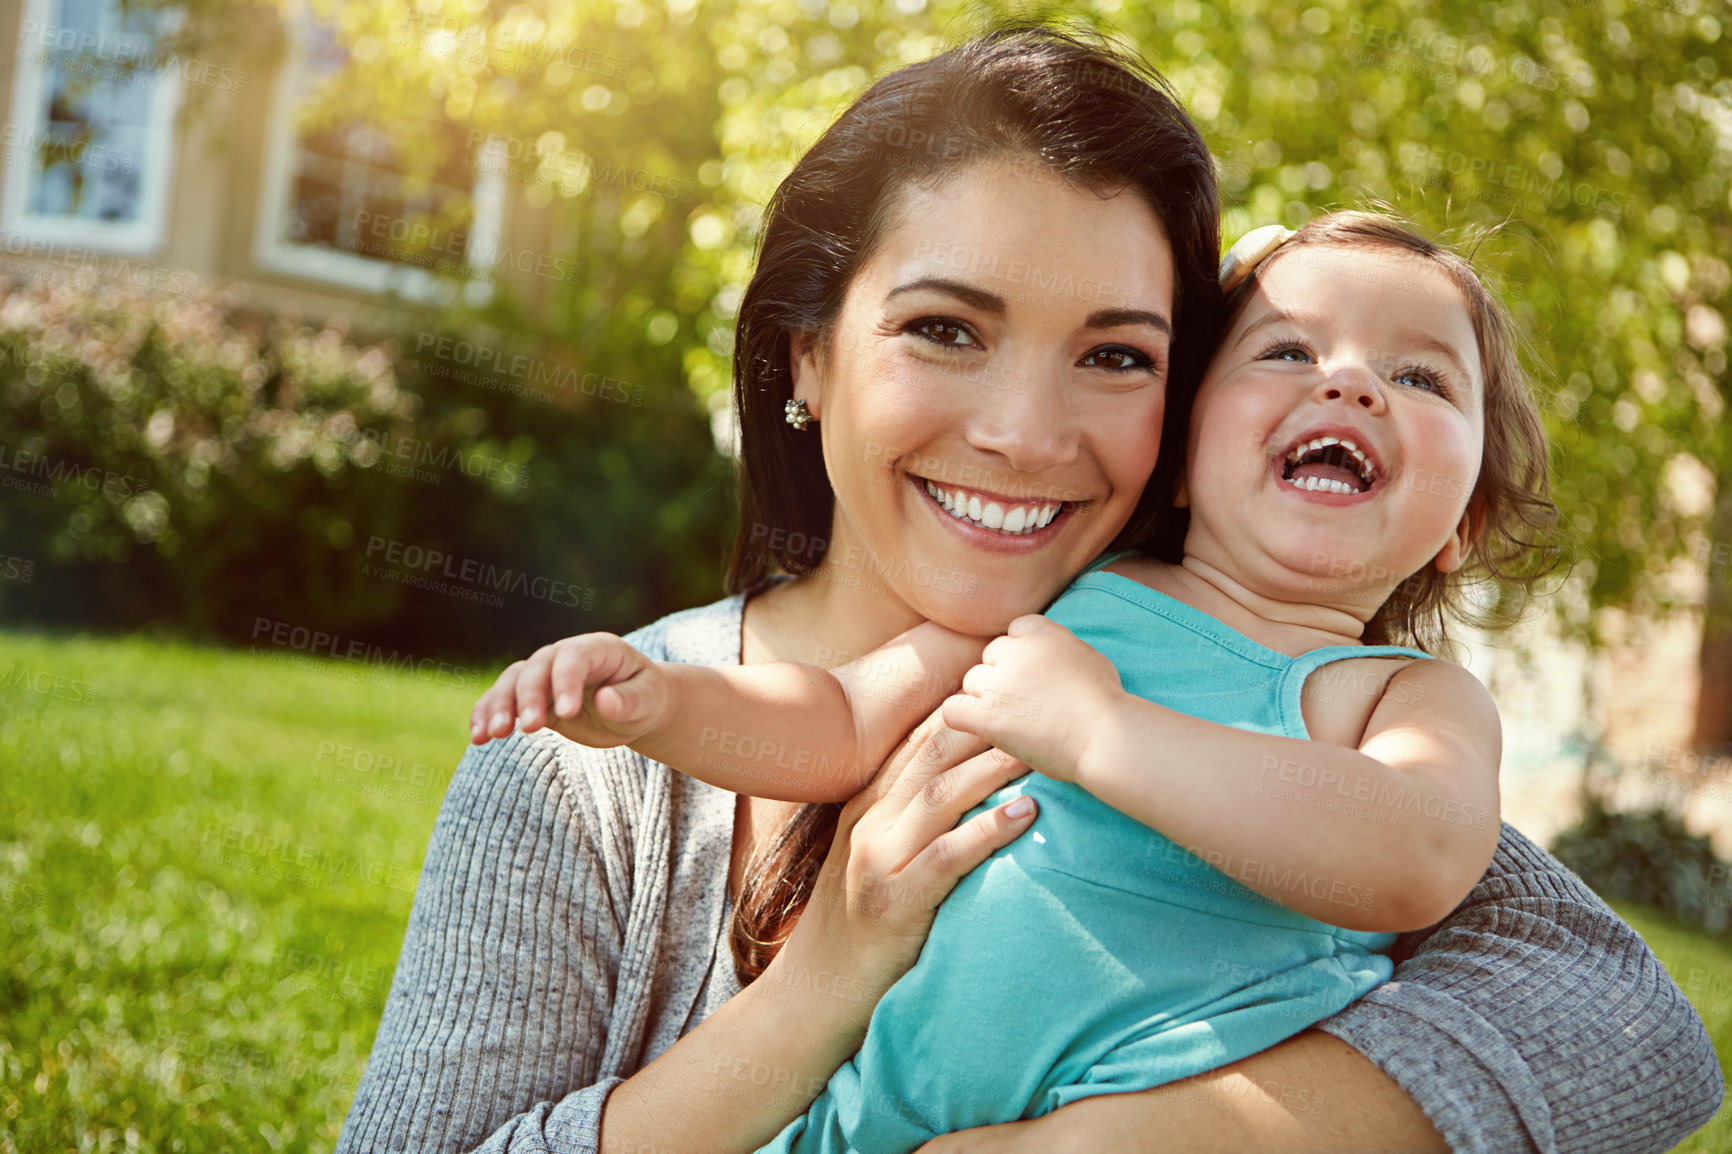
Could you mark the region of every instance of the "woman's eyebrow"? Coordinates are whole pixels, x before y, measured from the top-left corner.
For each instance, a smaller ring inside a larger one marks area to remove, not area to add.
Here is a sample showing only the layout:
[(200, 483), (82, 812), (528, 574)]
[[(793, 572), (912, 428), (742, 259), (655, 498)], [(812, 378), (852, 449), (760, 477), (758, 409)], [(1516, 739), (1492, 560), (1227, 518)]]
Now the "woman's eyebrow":
[[(997, 316), (1003, 316), (1007, 307), (1005, 299), (987, 290), (963, 282), (941, 277), (924, 277), (893, 288), (885, 295), (887, 301), (902, 293), (924, 289), (945, 292), (982, 311)], [(1095, 311), (1087, 317), (1086, 328), (1108, 328), (1133, 324), (1148, 325), (1171, 338), (1173, 326), (1165, 315), (1145, 310), (1129, 309), (1108, 309)]]
[(1099, 310), (1088, 317), (1087, 327), (1096, 328), (1109, 328), (1125, 325), (1146, 325), (1154, 328), (1170, 338), (1173, 333), (1171, 322), (1163, 315), (1145, 310), (1125, 309)]
[(886, 294), (885, 301), (889, 300), (900, 294), (921, 289), (932, 289), (948, 293), (977, 309), (995, 315), (1004, 315), (1007, 306), (1004, 298), (984, 289), (963, 282), (941, 277), (924, 277), (892, 289)]

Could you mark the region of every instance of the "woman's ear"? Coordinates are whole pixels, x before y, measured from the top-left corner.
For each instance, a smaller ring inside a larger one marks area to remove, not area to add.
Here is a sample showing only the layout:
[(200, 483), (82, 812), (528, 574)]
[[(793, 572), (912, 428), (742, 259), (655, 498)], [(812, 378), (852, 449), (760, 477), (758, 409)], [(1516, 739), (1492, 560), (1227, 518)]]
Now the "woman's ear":
[(805, 401), (807, 410), (813, 420), (822, 420), (822, 393), (823, 361), (821, 344), (810, 332), (796, 331), (790, 335), (790, 361), (793, 399)]
[(1434, 565), (1439, 572), (1447, 574), (1460, 569), (1466, 564), (1485, 527), (1484, 505), (1480, 498), (1476, 497), (1469, 502), (1457, 527), (1434, 559)]

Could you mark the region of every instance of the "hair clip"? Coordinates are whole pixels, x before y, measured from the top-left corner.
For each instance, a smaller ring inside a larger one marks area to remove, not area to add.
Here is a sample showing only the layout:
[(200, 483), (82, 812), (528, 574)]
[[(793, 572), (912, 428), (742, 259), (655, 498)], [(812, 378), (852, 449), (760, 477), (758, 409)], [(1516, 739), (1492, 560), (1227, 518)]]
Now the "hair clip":
[(1234, 243), (1222, 259), (1220, 270), (1221, 289), (1224, 295), (1232, 291), (1249, 276), (1259, 263), (1296, 232), (1276, 223), (1251, 230)]

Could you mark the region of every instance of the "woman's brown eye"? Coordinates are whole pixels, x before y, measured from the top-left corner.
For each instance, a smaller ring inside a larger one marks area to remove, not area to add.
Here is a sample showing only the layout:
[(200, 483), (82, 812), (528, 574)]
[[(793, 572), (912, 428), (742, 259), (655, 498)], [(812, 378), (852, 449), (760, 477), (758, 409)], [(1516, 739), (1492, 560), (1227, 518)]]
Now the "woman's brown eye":
[(952, 321), (936, 319), (918, 321), (914, 327), (916, 331), (936, 343), (959, 347), (974, 344), (972, 336), (964, 326)]
[(1082, 363), (1090, 367), (1102, 367), (1116, 372), (1149, 367), (1152, 363), (1146, 355), (1135, 350), (1123, 347), (1109, 347), (1092, 351), (1084, 356)]

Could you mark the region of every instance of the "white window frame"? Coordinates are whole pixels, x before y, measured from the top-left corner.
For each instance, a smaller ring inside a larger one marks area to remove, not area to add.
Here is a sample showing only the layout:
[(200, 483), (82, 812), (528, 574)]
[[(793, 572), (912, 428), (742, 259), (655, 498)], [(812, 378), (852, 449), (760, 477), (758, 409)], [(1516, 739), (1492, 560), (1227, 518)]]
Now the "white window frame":
[[(158, 72), (152, 89), (153, 101), (142, 164), (139, 220), (127, 222), (80, 219), (34, 213), (27, 208), (30, 183), (38, 168), (7, 164), (1, 167), (0, 230), (17, 237), (127, 256), (153, 256), (166, 242), (166, 221), (176, 157), (176, 123), (183, 93), (182, 76), (172, 70)], [(53, 0), (25, 0), (8, 122), (10, 143), (32, 139), (46, 127), (41, 123), (44, 71), (40, 57), (23, 38), (23, 30), (31, 26), (47, 29)]]
[[(451, 294), (451, 286), (423, 268), (291, 241), (282, 237), (293, 184), (296, 146), (295, 107), (306, 74), (308, 15), (303, 5), (284, 15), (289, 47), (275, 82), (267, 128), (260, 200), (255, 226), (254, 262), (263, 271), (335, 284), (373, 294), (391, 294), (418, 302), (445, 301)], [(466, 242), (466, 261), (478, 272), (462, 286), (467, 303), (478, 305), (489, 302), (495, 289), (480, 257), (500, 251), (505, 196), (503, 160), (495, 164), (485, 149), (471, 191), (472, 219)]]

